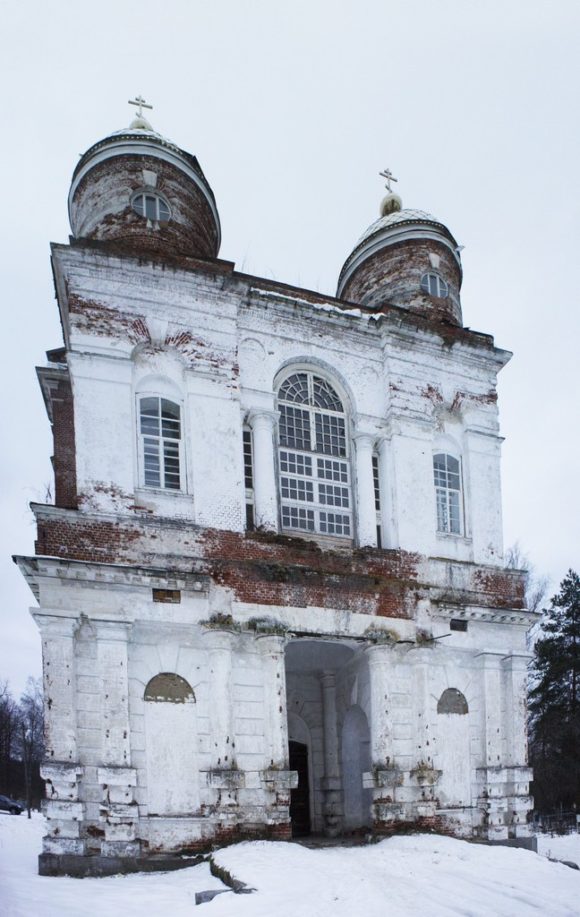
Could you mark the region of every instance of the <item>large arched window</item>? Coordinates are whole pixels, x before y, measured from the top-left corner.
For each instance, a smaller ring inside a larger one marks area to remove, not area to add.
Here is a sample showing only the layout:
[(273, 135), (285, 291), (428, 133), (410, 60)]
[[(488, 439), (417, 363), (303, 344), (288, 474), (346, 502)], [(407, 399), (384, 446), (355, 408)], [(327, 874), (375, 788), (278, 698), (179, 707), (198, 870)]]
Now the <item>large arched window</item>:
[(333, 387), (323, 378), (310, 371), (298, 371), (287, 377), (278, 390), (278, 405), (280, 412), (279, 435), (279, 479), (282, 529), (311, 532), (342, 537), (352, 537), (352, 505), (346, 417), (342, 401)]
[(147, 487), (174, 490), (182, 490), (181, 453), (181, 415), (180, 406), (171, 400), (158, 396), (148, 396), (138, 398), (139, 412), (139, 430), (140, 460), (142, 472), (142, 483)]
[(436, 496), (437, 526), (438, 532), (449, 534), (462, 534), (462, 525), (463, 519), (461, 485), (461, 471), (459, 459), (444, 453), (438, 453), (433, 456), (434, 479)]

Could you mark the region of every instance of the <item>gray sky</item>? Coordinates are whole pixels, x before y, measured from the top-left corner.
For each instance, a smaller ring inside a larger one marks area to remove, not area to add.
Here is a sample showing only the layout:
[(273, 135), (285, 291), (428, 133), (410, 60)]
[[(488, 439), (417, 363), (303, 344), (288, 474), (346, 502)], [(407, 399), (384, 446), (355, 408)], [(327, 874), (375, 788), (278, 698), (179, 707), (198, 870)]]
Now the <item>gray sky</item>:
[(39, 638), (27, 610), (34, 600), (8, 556), (33, 552), (34, 529), (27, 502), (44, 498), (50, 474), (51, 437), (33, 367), (62, 342), (49, 262), (49, 241), (66, 242), (69, 231), (66, 206), (69, 181), (79, 154), (103, 136), (128, 125), (134, 111), (125, 102), (140, 92), (153, 103), (152, 126), (198, 157), (216, 195), (223, 231), (221, 254), (243, 270), (333, 294), (341, 266), (359, 235), (377, 217), (383, 186), (377, 173), (387, 165), (394, 171), (405, 206), (428, 210), (445, 222), (465, 249), (462, 301), (465, 325), (494, 334), (498, 345), (514, 351), (514, 359), (500, 375), (500, 408), (504, 443), (503, 480), (505, 544), (519, 540), (539, 571), (549, 575), (554, 589), (569, 567), (580, 568), (579, 400), (580, 329), (577, 242), (579, 217), (578, 45), (580, 5), (576, 0), (249, 0), (102, 0), (92, 5), (66, 0), (0, 0), (2, 110), (4, 219), (0, 223), (5, 334), (3, 373), (4, 448), (0, 452), (3, 512), (0, 554), (3, 628), (0, 644), (0, 672), (19, 693), (28, 675), (40, 672)]

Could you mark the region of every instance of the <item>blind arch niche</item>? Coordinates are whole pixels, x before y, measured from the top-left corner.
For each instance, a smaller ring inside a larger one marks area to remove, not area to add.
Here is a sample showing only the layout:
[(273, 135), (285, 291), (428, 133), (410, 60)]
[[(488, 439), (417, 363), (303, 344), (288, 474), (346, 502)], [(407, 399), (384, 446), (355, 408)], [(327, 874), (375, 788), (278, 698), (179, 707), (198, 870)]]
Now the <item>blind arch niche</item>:
[(148, 682), (144, 692), (147, 788), (147, 802), (149, 815), (161, 815), (194, 814), (199, 808), (200, 793), (197, 760), (197, 731), (195, 694), (188, 682), (178, 674), (164, 672), (156, 675)]

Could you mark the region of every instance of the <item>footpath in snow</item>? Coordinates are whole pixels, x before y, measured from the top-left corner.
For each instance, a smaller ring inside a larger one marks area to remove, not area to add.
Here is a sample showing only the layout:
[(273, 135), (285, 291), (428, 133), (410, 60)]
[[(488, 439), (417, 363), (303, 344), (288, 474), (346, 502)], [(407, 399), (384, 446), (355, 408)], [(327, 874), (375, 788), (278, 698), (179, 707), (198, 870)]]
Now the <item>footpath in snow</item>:
[[(545, 917), (576, 917), (580, 911), (580, 872), (520, 849), (477, 845), (433, 835), (395, 837), (367, 847), (312, 849), (289, 843), (253, 842), (226, 847), (215, 854), (216, 863), (256, 890), (252, 895), (220, 894), (210, 902), (195, 906), (195, 892), (225, 887), (212, 876), (206, 863), (176, 872), (95, 879), (83, 879), (38, 877), (36, 869), (44, 826), (42, 817), (14, 817), (0, 815), (0, 914), (4, 917), (147, 917), (271, 917), (433, 917), (440, 915), (464, 915), (468, 917), (517, 917), (530, 914)], [(563, 838), (541, 838), (541, 852), (580, 862), (580, 835)]]

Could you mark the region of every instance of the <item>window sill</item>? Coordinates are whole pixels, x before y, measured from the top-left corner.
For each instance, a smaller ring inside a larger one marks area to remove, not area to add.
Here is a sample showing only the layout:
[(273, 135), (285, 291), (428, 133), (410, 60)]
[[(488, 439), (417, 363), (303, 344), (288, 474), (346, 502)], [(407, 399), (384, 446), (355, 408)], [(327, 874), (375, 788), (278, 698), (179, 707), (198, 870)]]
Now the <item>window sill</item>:
[(443, 542), (472, 545), (473, 541), (472, 537), (464, 535), (437, 531), (436, 534), (437, 539)]
[(336, 536), (313, 532), (305, 532), (290, 529), (280, 528), (279, 534), (286, 537), (297, 538), (318, 543), (329, 549), (337, 549), (341, 548), (352, 549), (354, 546), (354, 539), (349, 536)]
[(185, 500), (192, 501), (193, 499), (192, 495), (187, 492), (161, 488), (145, 487), (142, 486), (135, 489), (135, 496), (141, 498), (164, 498), (166, 497), (175, 500)]

